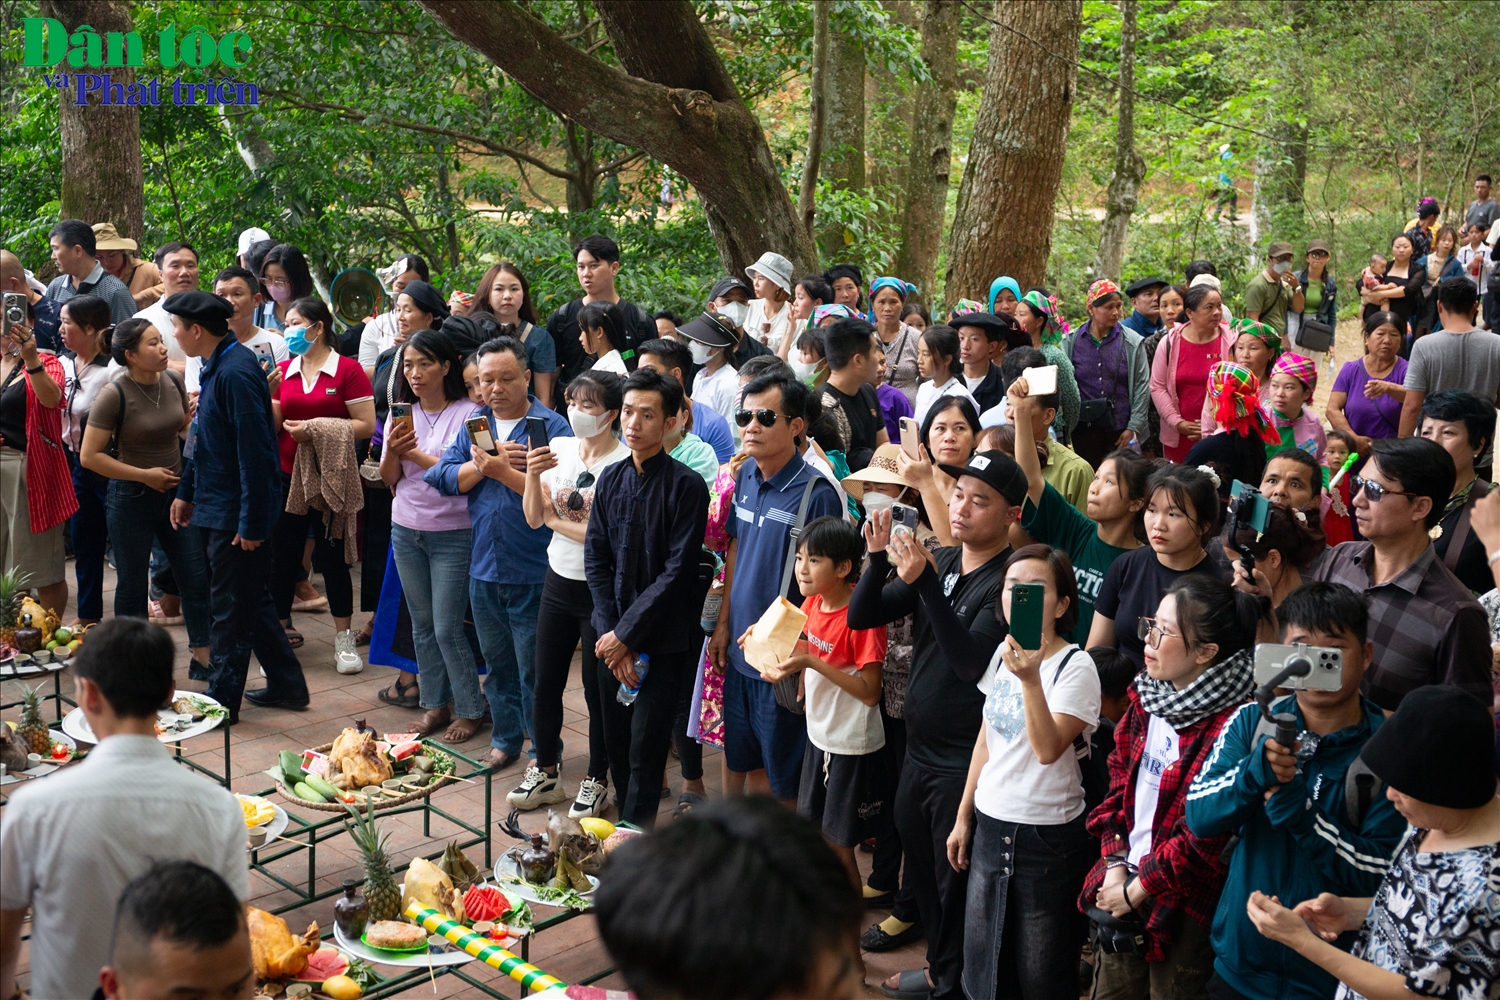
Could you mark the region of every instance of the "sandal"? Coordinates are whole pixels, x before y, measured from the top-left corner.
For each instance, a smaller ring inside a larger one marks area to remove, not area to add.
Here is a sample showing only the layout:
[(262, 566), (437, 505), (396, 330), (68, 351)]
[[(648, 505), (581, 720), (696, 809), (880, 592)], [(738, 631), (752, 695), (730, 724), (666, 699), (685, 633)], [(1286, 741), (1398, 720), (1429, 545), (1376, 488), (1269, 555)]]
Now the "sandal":
[(165, 614), (159, 601), (149, 601), (149, 616), (152, 623), (163, 627), (184, 624), (185, 619), (180, 612), (175, 616), (169, 616)]
[(448, 726), (452, 719), (451, 713), (448, 708), (444, 708), (427, 710), (411, 727), (410, 731), (416, 734), (419, 738), (429, 736), (439, 729)]
[(392, 685), (396, 694), (392, 694), (390, 688), (382, 689), (377, 694), (378, 699), (385, 704), (403, 708), (419, 708), (418, 693), (418, 682), (414, 680), (404, 685), (399, 678)]
[(480, 720), (472, 719), (454, 718), (442, 737), (443, 743), (452, 744), (458, 744), (466, 742), (476, 735), (480, 727)]
[(297, 630), (288, 628), (285, 632), (289, 644), (292, 649), (296, 649), (302, 647), (305, 640), (301, 633)]
[(690, 814), (696, 806), (703, 803), (704, 799), (696, 794), (689, 792), (683, 792), (672, 814), (674, 820)]
[(371, 641), (373, 630), (373, 619), (355, 633), (355, 646), (361, 646), (368, 645)]
[(893, 988), (883, 981), (879, 990), (884, 996), (900, 1000), (926, 1000), (930, 997), (932, 988), (925, 969), (901, 971), (891, 978), (897, 979), (897, 985)]

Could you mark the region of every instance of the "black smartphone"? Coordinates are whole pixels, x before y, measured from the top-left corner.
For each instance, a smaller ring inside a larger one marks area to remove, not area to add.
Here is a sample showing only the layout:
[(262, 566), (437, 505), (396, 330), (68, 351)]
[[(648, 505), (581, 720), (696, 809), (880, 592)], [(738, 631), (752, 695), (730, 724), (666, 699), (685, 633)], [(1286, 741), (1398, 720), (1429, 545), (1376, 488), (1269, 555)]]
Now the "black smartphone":
[(392, 436), (413, 429), (413, 408), (411, 403), (392, 403), (390, 407), (391, 428)]
[(1012, 585), (1009, 621), (1009, 632), (1025, 650), (1037, 650), (1041, 648), (1043, 603), (1045, 595), (1045, 586), (1037, 583), (1017, 583)]
[(545, 418), (536, 416), (529, 416), (526, 418), (529, 441), (529, 450), (535, 450), (541, 448), (548, 447), (550, 443)]

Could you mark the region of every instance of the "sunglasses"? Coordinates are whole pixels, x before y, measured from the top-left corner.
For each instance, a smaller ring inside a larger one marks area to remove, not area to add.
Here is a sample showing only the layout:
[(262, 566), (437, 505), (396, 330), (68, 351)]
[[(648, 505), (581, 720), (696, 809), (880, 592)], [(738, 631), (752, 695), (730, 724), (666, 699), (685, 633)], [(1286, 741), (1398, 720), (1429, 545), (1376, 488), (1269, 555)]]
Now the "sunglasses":
[(1157, 623), (1157, 619), (1143, 616), (1138, 621), (1137, 636), (1148, 646), (1153, 649), (1159, 649), (1164, 638), (1182, 637), (1178, 634), (1169, 632)]
[(735, 422), (738, 427), (745, 428), (754, 420), (765, 428), (771, 428), (782, 415), (771, 409), (746, 410), (742, 409), (735, 412)]
[(1410, 492), (1394, 490), (1383, 486), (1371, 480), (1358, 476), (1351, 476), (1351, 499), (1361, 491), (1365, 493), (1371, 503), (1378, 503), (1384, 496), (1395, 495), (1414, 497), (1420, 495)]
[(576, 479), (573, 492), (568, 496), (567, 506), (570, 511), (577, 512), (583, 509), (585, 501), (581, 491), (588, 489), (594, 485), (596, 478), (592, 472), (585, 471)]

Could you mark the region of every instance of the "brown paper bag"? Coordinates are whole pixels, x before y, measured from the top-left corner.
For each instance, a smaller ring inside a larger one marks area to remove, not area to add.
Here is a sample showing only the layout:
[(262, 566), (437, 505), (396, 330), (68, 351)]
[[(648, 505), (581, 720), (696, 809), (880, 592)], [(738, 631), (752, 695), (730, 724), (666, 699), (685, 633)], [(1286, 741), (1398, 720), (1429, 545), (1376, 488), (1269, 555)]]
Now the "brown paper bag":
[(750, 630), (745, 640), (744, 651), (746, 662), (751, 666), (763, 671), (785, 661), (790, 658), (808, 620), (806, 614), (780, 595)]

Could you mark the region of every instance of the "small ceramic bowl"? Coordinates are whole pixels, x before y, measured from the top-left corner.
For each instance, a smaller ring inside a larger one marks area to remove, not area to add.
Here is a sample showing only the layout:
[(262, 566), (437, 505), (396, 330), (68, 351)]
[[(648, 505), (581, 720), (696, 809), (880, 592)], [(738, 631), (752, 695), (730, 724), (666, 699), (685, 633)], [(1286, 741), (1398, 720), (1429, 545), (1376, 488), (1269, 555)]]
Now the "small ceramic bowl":
[(400, 778), (392, 778), (383, 781), (381, 787), (387, 790), (399, 789), (402, 783)]
[(249, 830), (249, 844), (252, 849), (257, 849), (264, 846), (267, 840), (267, 830), (262, 827), (258, 827)]
[(434, 934), (428, 937), (427, 942), (431, 950), (438, 952), (445, 952), (450, 949), (451, 944), (448, 940), (440, 935)]
[(27, 756), (28, 769), (38, 767), (42, 762), (42, 758), (40, 754), (34, 753), (29, 753)]

